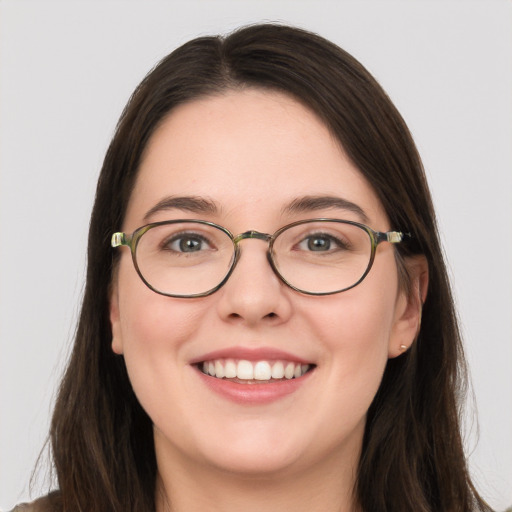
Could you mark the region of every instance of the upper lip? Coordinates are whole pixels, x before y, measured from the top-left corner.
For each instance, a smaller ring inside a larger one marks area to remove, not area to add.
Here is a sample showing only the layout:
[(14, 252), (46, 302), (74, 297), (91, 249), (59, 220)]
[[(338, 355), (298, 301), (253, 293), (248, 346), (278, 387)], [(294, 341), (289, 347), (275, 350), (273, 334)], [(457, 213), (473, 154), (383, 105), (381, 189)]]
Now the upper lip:
[(247, 347), (231, 347), (213, 351), (204, 354), (191, 360), (190, 364), (196, 364), (201, 362), (219, 359), (241, 359), (251, 361), (274, 360), (283, 360), (305, 364), (312, 364), (312, 362), (289, 352), (274, 348), (268, 347), (249, 348)]

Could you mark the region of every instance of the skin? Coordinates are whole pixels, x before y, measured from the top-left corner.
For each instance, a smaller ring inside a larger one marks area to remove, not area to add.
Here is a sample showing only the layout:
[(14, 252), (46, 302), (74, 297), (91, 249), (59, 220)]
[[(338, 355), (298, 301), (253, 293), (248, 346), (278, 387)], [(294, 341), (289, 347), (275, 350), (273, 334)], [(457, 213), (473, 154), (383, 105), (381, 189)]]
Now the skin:
[[(358, 510), (351, 497), (368, 408), (376, 393), (388, 358), (401, 355), (400, 345), (411, 346), (418, 330), (420, 303), (426, 287), (426, 264), (421, 261), (408, 262), (412, 293), (407, 297), (399, 284), (393, 245), (380, 243), (373, 268), (361, 284), (347, 292), (323, 297), (306, 296), (287, 287), (275, 276), (266, 259), (266, 244), (259, 240), (243, 240), (241, 260), (227, 283), (213, 295), (192, 300), (163, 297), (148, 289), (135, 272), (128, 249), (123, 248), (111, 299), (112, 348), (124, 356), (134, 391), (155, 425), (155, 447), (159, 471), (157, 510), (207, 510)], [(284, 94), (249, 89), (197, 100), (172, 111), (153, 136), (146, 150), (122, 228), (128, 234), (145, 223), (183, 217), (209, 220), (221, 224), (236, 234), (252, 229), (270, 233), (295, 220), (325, 216), (360, 221), (356, 212), (335, 208), (299, 213), (283, 213), (283, 207), (303, 195), (337, 195), (363, 208), (369, 226), (382, 232), (392, 228), (373, 190), (343, 152), (322, 122), (309, 110)], [(211, 392), (190, 362), (204, 353), (232, 347), (262, 347), (282, 349), (317, 365), (314, 371), (296, 392), (269, 404), (241, 405)], [(156, 212), (146, 219), (144, 215), (166, 196), (190, 196), (206, 198), (219, 206), (217, 213), (194, 212), (171, 209)]]

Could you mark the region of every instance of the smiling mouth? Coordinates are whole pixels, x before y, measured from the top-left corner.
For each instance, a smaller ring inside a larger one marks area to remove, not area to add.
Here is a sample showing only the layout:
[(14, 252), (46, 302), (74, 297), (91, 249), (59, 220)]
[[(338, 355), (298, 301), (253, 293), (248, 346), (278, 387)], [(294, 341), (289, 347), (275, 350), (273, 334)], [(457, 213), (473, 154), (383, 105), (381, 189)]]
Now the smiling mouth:
[(215, 378), (228, 380), (242, 384), (269, 383), (301, 378), (316, 366), (312, 364), (303, 364), (295, 362), (282, 360), (270, 361), (265, 360), (255, 361), (231, 359), (216, 359), (202, 362), (197, 365), (200, 371), (205, 374)]

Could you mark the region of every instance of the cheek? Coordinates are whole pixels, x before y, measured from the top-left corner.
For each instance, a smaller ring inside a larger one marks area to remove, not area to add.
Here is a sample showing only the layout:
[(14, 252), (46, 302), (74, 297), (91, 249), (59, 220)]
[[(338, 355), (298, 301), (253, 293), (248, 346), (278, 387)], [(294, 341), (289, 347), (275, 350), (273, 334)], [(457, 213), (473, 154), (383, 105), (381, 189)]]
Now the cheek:
[(356, 416), (365, 414), (379, 387), (388, 359), (388, 349), (394, 321), (397, 287), (393, 270), (381, 275), (376, 267), (373, 279), (369, 278), (353, 289), (338, 295), (317, 298), (303, 309), (302, 316), (308, 319), (307, 329), (314, 333), (323, 347), (323, 355), (319, 363), (329, 370), (326, 373), (330, 386), (340, 391), (336, 395), (336, 407), (357, 412)]
[(355, 288), (322, 303), (316, 303), (304, 311), (304, 316), (309, 318), (312, 325), (322, 341), (333, 353), (341, 352), (366, 356), (375, 351), (387, 353), (387, 346), (393, 323), (395, 295), (379, 288), (369, 295), (361, 284), (359, 289)]
[(187, 301), (162, 296), (153, 292), (144, 285), (137, 275), (125, 275), (121, 273), (119, 283), (119, 303), (120, 327), (123, 349), (123, 355), (132, 386), (140, 402), (146, 411), (153, 417), (155, 411), (161, 410), (163, 398), (173, 396), (181, 386), (179, 377), (187, 365), (186, 350), (187, 344), (196, 337), (197, 330), (204, 312), (202, 307)]
[(346, 401), (350, 401), (350, 407), (359, 411), (361, 415), (365, 414), (379, 386), (387, 362), (388, 352), (388, 337), (383, 325), (387, 320), (386, 315), (380, 315), (381, 311), (375, 311), (369, 316), (371, 310), (366, 302), (365, 308), (348, 306), (336, 315), (331, 324), (325, 319), (326, 328), (320, 337), (327, 348), (328, 361), (324, 362), (330, 368), (329, 376), (335, 388), (343, 391), (339, 399), (342, 406), (346, 406)]
[(132, 352), (139, 352), (141, 356), (149, 356), (161, 349), (179, 348), (187, 338), (191, 335), (198, 324), (197, 320), (201, 312), (199, 307), (189, 307), (193, 305), (182, 299), (175, 299), (158, 294), (149, 289), (142, 281), (136, 273), (131, 262), (127, 258), (120, 267), (118, 284), (119, 304), (119, 310), (124, 353), (128, 355)]
[(154, 296), (141, 295), (128, 297), (120, 300), (120, 307), (125, 354), (131, 351), (142, 351), (148, 355), (158, 349), (167, 350), (177, 350), (193, 333), (197, 325), (197, 314), (179, 304), (173, 304), (173, 299), (153, 294)]

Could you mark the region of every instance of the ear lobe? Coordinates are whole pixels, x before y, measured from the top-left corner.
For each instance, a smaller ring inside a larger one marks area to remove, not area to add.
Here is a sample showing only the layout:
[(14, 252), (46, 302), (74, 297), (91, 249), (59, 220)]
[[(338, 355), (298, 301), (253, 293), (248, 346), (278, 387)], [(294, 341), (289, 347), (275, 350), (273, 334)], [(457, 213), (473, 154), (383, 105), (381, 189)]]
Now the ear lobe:
[(427, 296), (429, 275), (428, 272), (428, 263), (424, 255), (420, 255), (408, 259), (405, 263), (410, 282), (408, 289), (402, 290), (396, 304), (395, 319), (392, 331), (390, 336), (388, 350), (388, 357), (393, 358), (399, 356), (410, 348), (416, 339), (419, 333), (421, 325), (422, 308)]
[(112, 342), (111, 344), (113, 352), (119, 355), (123, 354), (123, 347), (121, 331), (121, 327), (119, 305), (118, 290), (116, 285), (113, 285), (110, 295), (110, 303), (109, 307), (110, 319), (112, 335)]

